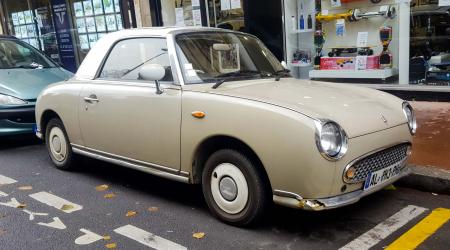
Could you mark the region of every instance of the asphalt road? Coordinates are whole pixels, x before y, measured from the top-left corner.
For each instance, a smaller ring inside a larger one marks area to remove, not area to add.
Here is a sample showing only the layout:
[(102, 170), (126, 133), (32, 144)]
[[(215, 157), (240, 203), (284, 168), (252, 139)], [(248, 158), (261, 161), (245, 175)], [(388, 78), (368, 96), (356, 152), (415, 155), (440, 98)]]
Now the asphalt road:
[[(450, 208), (450, 196), (422, 192), (398, 187), (394, 190), (384, 190), (365, 198), (356, 204), (335, 210), (322, 212), (308, 212), (275, 206), (271, 210), (260, 224), (251, 228), (236, 228), (222, 223), (211, 216), (204, 201), (200, 187), (174, 182), (110, 164), (88, 159), (82, 160), (80, 170), (73, 172), (65, 172), (55, 169), (48, 158), (45, 146), (27, 138), (19, 140), (10, 140), (0, 139), (0, 182), (8, 182), (7, 177), (18, 182), (0, 185), (0, 248), (5, 250), (22, 249), (123, 249), (150, 249), (148, 245), (165, 248), (185, 247), (189, 249), (337, 249), (346, 245), (380, 224), (389, 229), (394, 228), (397, 222), (386, 220), (411, 205), (423, 210), (417, 217), (406, 220), (404, 225), (380, 238), (372, 237), (374, 244), (373, 249), (382, 249), (397, 240), (410, 229), (417, 227), (420, 221), (429, 217), (436, 208)], [(450, 249), (450, 222), (447, 221), (420, 244), (417, 249)], [(65, 199), (68, 206), (58, 209), (35, 199), (29, 196), (41, 192), (47, 192), (61, 198)], [(113, 231), (124, 226), (138, 230), (128, 230), (136, 238), (143, 232), (145, 238), (143, 243)], [(79, 229), (86, 229), (93, 233), (92, 240), (82, 237), (86, 231)], [(97, 191), (96, 187), (103, 184), (109, 185), (105, 191)], [(194, 238), (193, 234), (200, 232), (206, 233), (201, 239)], [(29, 215), (31, 212), (48, 214), (34, 216), (32, 221)], [(108, 194), (115, 194), (110, 198), (104, 198)], [(126, 216), (128, 212), (136, 212), (130, 216)], [(94, 236), (110, 236), (101, 239)], [(75, 211), (79, 204), (83, 208)]]

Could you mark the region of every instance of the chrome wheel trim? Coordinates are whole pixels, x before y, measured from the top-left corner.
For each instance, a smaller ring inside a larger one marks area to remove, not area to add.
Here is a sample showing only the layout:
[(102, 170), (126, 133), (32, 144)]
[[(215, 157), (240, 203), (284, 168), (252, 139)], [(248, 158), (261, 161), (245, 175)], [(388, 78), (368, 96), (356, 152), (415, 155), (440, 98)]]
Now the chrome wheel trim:
[(50, 152), (55, 160), (59, 162), (61, 162), (65, 160), (67, 155), (67, 142), (65, 138), (64, 133), (59, 127), (55, 127), (51, 128), (47, 143), (49, 144)]
[(217, 205), (225, 212), (229, 214), (236, 214), (240, 212), (244, 209), (247, 204), (249, 196), (248, 185), (244, 175), (239, 168), (234, 165), (230, 163), (222, 163), (214, 168), (211, 174), (211, 192), (214, 200)]

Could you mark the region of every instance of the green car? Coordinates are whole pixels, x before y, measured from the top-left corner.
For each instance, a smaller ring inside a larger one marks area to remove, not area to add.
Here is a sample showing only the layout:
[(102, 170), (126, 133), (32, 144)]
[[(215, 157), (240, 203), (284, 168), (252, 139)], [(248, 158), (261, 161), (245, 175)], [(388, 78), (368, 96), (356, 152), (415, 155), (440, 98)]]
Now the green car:
[(36, 99), (40, 92), (48, 85), (57, 82), (69, 79), (74, 74), (64, 69), (38, 50), (14, 37), (10, 36), (0, 36), (0, 137), (4, 136), (22, 134), (32, 134), (35, 126), (35, 105)]

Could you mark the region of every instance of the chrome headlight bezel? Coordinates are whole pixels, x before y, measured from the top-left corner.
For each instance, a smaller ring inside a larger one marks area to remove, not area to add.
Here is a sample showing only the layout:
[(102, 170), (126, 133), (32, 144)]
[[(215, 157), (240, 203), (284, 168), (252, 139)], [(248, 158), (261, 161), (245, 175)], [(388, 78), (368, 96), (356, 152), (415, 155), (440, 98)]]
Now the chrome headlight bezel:
[(28, 103), (28, 102), (16, 97), (10, 96), (11, 95), (0, 94), (0, 106), (9, 106), (20, 105), (24, 105)]
[[(403, 102), (402, 109), (404, 114), (407, 121), (407, 124), (409, 128), (411, 135), (413, 135), (416, 133), (417, 127), (417, 123), (413, 108), (412, 107), (408, 102)], [(408, 114), (409, 111), (409, 116)]]
[[(342, 158), (346, 153), (348, 149), (348, 137), (346, 133), (339, 124), (331, 120), (319, 119), (321, 120), (315, 120), (315, 139), (316, 145), (321, 155), (326, 159), (330, 161), (336, 161)], [(339, 147), (339, 151), (335, 152), (335, 154), (331, 154), (324, 149), (322, 145), (322, 136), (323, 128), (328, 125), (331, 125), (335, 127), (336, 131), (335, 132), (339, 134), (340, 138), (341, 138)]]

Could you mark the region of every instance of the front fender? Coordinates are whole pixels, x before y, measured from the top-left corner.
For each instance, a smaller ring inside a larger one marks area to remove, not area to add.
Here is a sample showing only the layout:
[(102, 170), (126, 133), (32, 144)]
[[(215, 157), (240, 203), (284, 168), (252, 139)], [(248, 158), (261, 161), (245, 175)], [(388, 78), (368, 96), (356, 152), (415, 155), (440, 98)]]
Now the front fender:
[[(183, 91), (183, 106), (181, 134), (181, 170), (191, 172), (196, 150), (203, 140), (215, 135), (227, 135), (238, 139), (244, 142), (253, 149), (261, 161), (269, 178), (273, 190), (282, 190), (296, 193), (305, 197), (327, 197), (330, 193), (335, 177), (335, 164), (324, 159), (319, 153), (315, 144), (315, 129), (313, 119), (291, 110), (273, 105), (245, 99), (214, 94), (189, 91)], [(194, 118), (190, 113), (194, 111), (203, 111), (207, 115), (202, 119)]]

